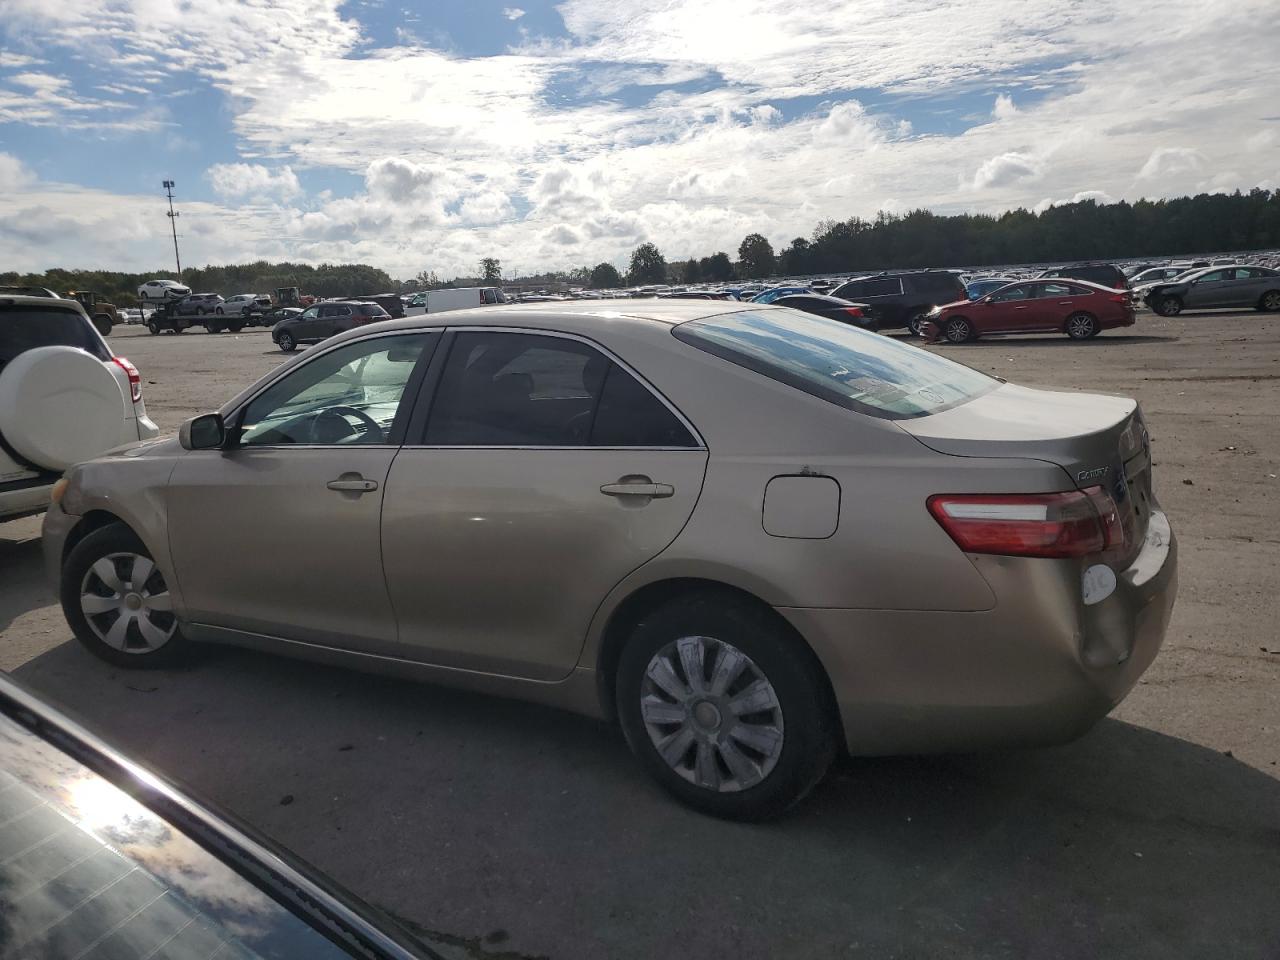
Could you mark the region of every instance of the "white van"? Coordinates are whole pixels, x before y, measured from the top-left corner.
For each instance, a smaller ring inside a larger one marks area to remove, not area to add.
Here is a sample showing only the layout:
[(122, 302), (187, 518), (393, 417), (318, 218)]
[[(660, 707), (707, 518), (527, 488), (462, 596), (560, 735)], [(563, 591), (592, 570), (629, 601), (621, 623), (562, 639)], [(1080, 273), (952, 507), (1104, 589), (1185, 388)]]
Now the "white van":
[(500, 287), (474, 287), (472, 288), (448, 288), (417, 293), (406, 302), (404, 310), (406, 316), (443, 312), (509, 302)]

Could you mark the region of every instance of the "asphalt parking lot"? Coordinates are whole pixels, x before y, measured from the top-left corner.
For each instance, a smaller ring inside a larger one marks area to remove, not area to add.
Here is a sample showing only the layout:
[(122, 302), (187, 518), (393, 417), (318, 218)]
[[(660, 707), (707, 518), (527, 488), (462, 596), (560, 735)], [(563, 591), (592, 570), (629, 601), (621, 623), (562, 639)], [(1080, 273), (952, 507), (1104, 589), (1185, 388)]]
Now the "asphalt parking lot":
[[(1061, 337), (1024, 337), (933, 349), (1021, 383), (1133, 395), (1141, 399), (1153, 438), (1156, 489), (1181, 541), (1180, 597), (1164, 650), (1130, 698), (1085, 738), (1062, 748), (971, 756), (846, 761), (789, 819), (760, 827), (717, 822), (674, 806), (633, 763), (615, 728), (555, 711), (232, 650), (212, 650), (183, 671), (132, 673), (109, 668), (77, 647), (40, 575), (37, 519), (0, 525), (0, 666), (85, 718), (108, 738), (250, 821), (368, 900), (403, 919), (452, 955), (471, 957), (1152, 957), (1275, 957), (1280, 955), (1280, 635), (1280, 317), (1249, 312), (1159, 318), (1143, 312), (1133, 330), (1078, 344)], [(152, 337), (136, 327), (118, 331), (112, 345), (142, 370), (149, 411), (165, 430), (215, 406), (284, 359), (265, 331)]]

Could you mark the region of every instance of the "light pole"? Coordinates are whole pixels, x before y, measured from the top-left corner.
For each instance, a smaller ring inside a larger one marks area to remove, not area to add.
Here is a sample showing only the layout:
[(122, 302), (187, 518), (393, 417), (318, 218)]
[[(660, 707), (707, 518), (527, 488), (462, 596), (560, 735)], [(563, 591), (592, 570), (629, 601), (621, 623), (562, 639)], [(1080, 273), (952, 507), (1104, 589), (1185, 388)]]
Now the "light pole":
[(163, 186), (166, 191), (169, 203), (169, 210), (167, 215), (170, 219), (176, 261), (178, 278), (180, 282), (182, 270), (178, 248), (176, 229), (176, 218), (181, 215), (173, 210), (173, 189), (175, 182), (171, 180), (163, 180)]

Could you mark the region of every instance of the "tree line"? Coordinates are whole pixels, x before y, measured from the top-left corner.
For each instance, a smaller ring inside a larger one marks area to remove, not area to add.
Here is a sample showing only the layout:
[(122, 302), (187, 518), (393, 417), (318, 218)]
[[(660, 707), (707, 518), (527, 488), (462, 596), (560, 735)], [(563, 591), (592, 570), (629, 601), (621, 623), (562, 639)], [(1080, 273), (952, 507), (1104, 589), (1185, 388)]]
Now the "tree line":
[(591, 286), (604, 288), (635, 284), (721, 282), (743, 279), (929, 267), (974, 267), (1034, 263), (1188, 256), (1198, 254), (1280, 248), (1280, 190), (1253, 189), (1249, 193), (1207, 194), (1165, 200), (1107, 203), (1091, 200), (1054, 205), (1038, 212), (1020, 208), (997, 215), (977, 214), (940, 215), (921, 208), (904, 214), (881, 212), (869, 220), (857, 217), (819, 222), (810, 237), (797, 237), (776, 253), (767, 238), (755, 232), (743, 239), (733, 262), (725, 252), (668, 263), (653, 243), (643, 244), (633, 252), (626, 276), (605, 262), (590, 271)]
[[(385, 271), (366, 264), (315, 264), (253, 262), (182, 270), (181, 281), (195, 292), (217, 292), (227, 296), (239, 293), (272, 293), (276, 288), (296, 286), (304, 292), (323, 298), (386, 292), (398, 286)], [(0, 285), (44, 287), (62, 296), (73, 290), (94, 291), (119, 306), (134, 306), (137, 302), (137, 287), (151, 279), (179, 279), (177, 274), (170, 270), (135, 273), (105, 270), (71, 270), (56, 268), (40, 273), (0, 272)]]
[[(539, 278), (605, 289), (648, 284), (718, 282), (775, 276), (870, 272), (889, 268), (965, 267), (1189, 255), (1280, 248), (1280, 190), (1254, 189), (1247, 193), (1207, 194), (1165, 200), (1107, 203), (1090, 200), (1054, 205), (1038, 212), (1021, 208), (995, 215), (973, 214), (940, 215), (921, 208), (904, 214), (880, 212), (873, 219), (821, 220), (809, 237), (796, 237), (776, 253), (766, 236), (752, 232), (738, 245), (736, 260), (725, 251), (669, 262), (655, 243), (647, 242), (633, 250), (626, 272), (607, 262), (548, 273)], [(269, 292), (280, 286), (296, 286), (313, 295), (327, 297), (502, 282), (500, 260), (488, 256), (479, 263), (476, 277), (443, 281), (426, 269), (410, 280), (394, 281), (385, 271), (366, 264), (309, 264), (257, 262), (183, 270), (182, 281), (196, 292)], [(44, 286), (62, 295), (71, 290), (92, 290), (125, 307), (136, 303), (136, 288), (149, 278), (177, 278), (173, 272), (126, 273), (117, 271), (52, 269), (40, 274), (0, 273), (0, 285)]]

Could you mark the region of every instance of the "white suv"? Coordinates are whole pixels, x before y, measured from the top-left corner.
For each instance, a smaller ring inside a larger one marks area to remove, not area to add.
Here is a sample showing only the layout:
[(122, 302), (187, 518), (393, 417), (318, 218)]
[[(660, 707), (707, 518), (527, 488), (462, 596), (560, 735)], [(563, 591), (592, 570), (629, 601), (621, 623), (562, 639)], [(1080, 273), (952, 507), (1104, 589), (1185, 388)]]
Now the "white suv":
[(164, 302), (182, 300), (191, 294), (190, 288), (175, 281), (164, 279), (152, 279), (138, 287), (137, 293), (140, 300), (146, 302)]
[(66, 468), (120, 445), (156, 437), (160, 430), (146, 414), (139, 373), (127, 359), (115, 357), (77, 301), (24, 296), (0, 296), (0, 521), (41, 512), (48, 506), (51, 489)]

